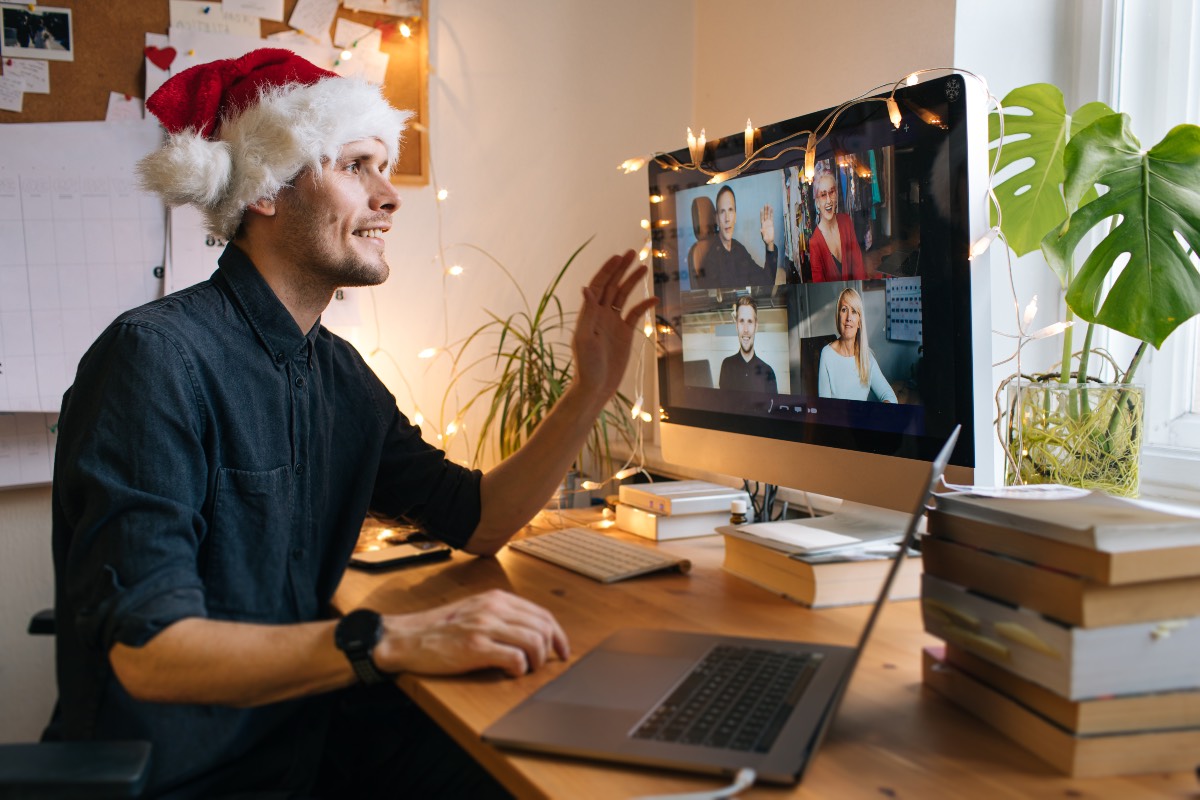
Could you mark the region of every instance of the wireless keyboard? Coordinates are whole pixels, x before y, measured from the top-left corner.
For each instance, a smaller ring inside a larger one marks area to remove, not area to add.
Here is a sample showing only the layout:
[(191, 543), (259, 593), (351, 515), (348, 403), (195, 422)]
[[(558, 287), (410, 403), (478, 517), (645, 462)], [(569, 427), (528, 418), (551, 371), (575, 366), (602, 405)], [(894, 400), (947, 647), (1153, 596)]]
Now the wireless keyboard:
[(690, 561), (646, 547), (628, 543), (585, 528), (566, 528), (552, 532), (510, 542), (508, 546), (513, 549), (545, 560), (603, 583), (609, 583), (661, 570), (676, 569), (685, 572), (690, 568)]

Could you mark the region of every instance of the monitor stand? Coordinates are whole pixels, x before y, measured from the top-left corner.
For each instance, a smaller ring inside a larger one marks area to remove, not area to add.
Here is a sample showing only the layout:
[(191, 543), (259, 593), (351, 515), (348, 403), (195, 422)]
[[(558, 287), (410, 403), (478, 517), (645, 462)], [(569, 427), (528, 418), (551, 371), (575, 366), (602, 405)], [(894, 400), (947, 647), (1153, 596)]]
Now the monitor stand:
[(836, 512), (824, 516), (760, 523), (739, 527), (749, 533), (785, 545), (792, 552), (810, 553), (825, 552), (898, 542), (904, 535), (912, 514), (849, 501), (844, 501)]

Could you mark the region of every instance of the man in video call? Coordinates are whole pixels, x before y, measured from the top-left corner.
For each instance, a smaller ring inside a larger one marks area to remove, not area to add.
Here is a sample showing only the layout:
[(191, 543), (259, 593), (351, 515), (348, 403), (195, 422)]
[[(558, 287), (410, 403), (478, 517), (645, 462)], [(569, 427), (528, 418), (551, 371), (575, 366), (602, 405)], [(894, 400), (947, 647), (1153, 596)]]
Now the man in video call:
[(756, 263), (745, 246), (733, 238), (736, 225), (737, 211), (735, 194), (730, 186), (724, 184), (718, 192), (716, 200), (716, 215), (717, 241), (707, 251), (697, 270), (695, 288), (728, 288), (771, 285), (775, 285), (778, 254), (775, 245), (774, 213), (771, 205), (765, 205), (760, 212), (760, 228), (762, 239), (766, 247), (765, 263), (762, 267)]
[(757, 324), (757, 304), (751, 296), (744, 296), (739, 298), (735, 307), (735, 314), (739, 351), (723, 360), (718, 385), (722, 389), (773, 395), (777, 393), (777, 384), (774, 370), (754, 352)]
[(46, 735), (67, 740), (150, 740), (152, 748), (148, 797), (494, 797), (506, 793), (395, 687), (399, 674), (456, 674), (491, 668), (515, 678), (570, 655), (565, 633), (548, 610), (497, 588), (444, 605), (418, 602), (407, 614), (358, 609), (334, 620), (330, 604), (368, 511), (413, 521), (441, 540), (475, 554), (494, 555), (549, 499), (624, 374), (636, 325), (655, 300), (629, 300), (645, 269), (630, 270), (633, 253), (611, 257), (585, 288), (573, 338), (576, 378), (522, 449), (486, 474), (453, 463), (424, 440), (356, 349), (319, 323), (337, 287), (378, 285), (390, 274), (383, 241), (401, 201), (389, 178), (409, 114), (391, 107), (377, 87), (318, 68), (288, 51), (270, 49), (194, 67), (169, 79), (146, 103), (168, 131), (166, 144), (139, 164), (143, 184), (173, 205), (192, 203), (204, 213), (209, 231), (230, 241), (211, 279), (121, 315), (86, 353), (62, 405), (52, 493), (59, 714)]

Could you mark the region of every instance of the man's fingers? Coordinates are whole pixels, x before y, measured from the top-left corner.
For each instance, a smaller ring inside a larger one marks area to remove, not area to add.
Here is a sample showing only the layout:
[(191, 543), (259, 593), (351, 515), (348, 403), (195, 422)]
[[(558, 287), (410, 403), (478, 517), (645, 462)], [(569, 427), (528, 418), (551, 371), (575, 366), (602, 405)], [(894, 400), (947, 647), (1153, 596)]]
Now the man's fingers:
[(635, 258), (634, 250), (628, 250), (624, 254), (611, 256), (594, 276), (589, 285), (601, 303), (611, 305), (616, 291), (615, 287), (619, 286), (620, 278), (628, 268)]
[(611, 304), (618, 309), (623, 309), (626, 301), (635, 286), (637, 286), (647, 271), (646, 265), (639, 265), (638, 268), (628, 275), (619, 285), (616, 293), (612, 300)]
[(658, 297), (651, 297), (641, 301), (629, 312), (625, 315), (625, 320), (628, 324), (636, 326), (637, 321), (641, 318), (642, 315), (649, 311), (657, 305), (658, 301)]

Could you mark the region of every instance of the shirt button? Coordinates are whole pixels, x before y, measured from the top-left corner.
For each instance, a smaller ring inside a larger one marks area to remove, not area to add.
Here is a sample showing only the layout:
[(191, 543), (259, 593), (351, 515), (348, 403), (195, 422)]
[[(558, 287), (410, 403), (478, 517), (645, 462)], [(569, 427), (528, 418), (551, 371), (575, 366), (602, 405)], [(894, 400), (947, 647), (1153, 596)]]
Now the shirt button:
[(283, 364), (286, 360), (286, 356), (282, 351), (275, 354), (275, 361), (279, 364)]
[(295, 383), (296, 386), (302, 388), (305, 384), (305, 378), (302, 376), (296, 378)]
[(302, 463), (297, 463), (295, 466), (295, 475), (302, 475), (304, 471), (305, 467)]

